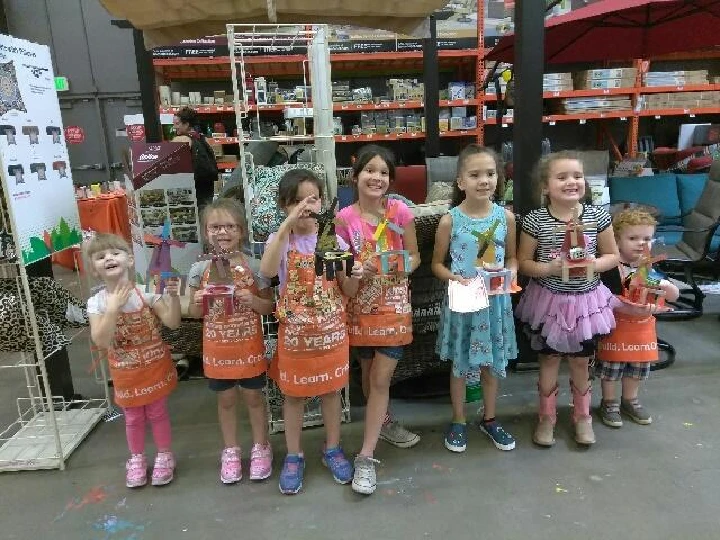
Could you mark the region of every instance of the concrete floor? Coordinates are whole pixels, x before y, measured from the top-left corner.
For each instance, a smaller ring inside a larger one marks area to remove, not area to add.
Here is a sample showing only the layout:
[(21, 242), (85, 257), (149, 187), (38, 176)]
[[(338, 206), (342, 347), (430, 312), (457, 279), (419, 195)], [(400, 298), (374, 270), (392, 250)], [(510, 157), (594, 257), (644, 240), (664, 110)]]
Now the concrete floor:
[[(124, 462), (127, 456), (122, 419), (100, 424), (69, 460), (67, 470), (0, 474), (0, 536), (3, 540), (35, 538), (133, 540), (180, 538), (305, 539), (469, 539), (480, 538), (556, 540), (573, 539), (720, 539), (720, 461), (719, 328), (720, 296), (708, 300), (708, 313), (700, 320), (660, 324), (661, 335), (678, 348), (678, 362), (671, 368), (654, 373), (643, 389), (643, 400), (656, 421), (647, 427), (626, 423), (622, 429), (612, 430), (596, 422), (597, 445), (580, 451), (572, 441), (568, 417), (566, 376), (563, 380), (557, 446), (541, 451), (530, 443), (536, 404), (536, 373), (511, 374), (502, 387), (499, 415), (518, 440), (518, 449), (507, 453), (499, 452), (476, 430), (471, 431), (468, 452), (456, 456), (443, 448), (442, 431), (449, 415), (448, 400), (393, 403), (397, 416), (424, 435), (415, 449), (397, 450), (381, 442), (377, 456), (382, 462), (377, 493), (369, 498), (355, 495), (348, 486), (337, 486), (320, 463), (317, 453), (323, 439), (322, 429), (308, 429), (304, 435), (307, 463), (304, 492), (294, 497), (281, 496), (277, 488), (277, 471), (267, 483), (224, 486), (218, 482), (219, 436), (214, 398), (203, 381), (183, 382), (171, 399), (175, 451), (178, 459), (177, 479), (167, 488), (147, 488), (131, 491), (124, 487)], [(78, 390), (88, 396), (100, 395), (99, 388), (85, 377), (87, 342), (79, 338), (71, 348)], [(10, 419), (14, 409), (13, 397), (24, 384), (6, 369), (0, 382), (0, 420)], [(344, 445), (349, 455), (361, 446), (363, 410), (352, 411), (356, 421), (343, 427)], [(277, 464), (283, 459), (284, 445), (282, 435), (272, 436)], [(248, 444), (247, 428), (243, 427), (243, 441)]]

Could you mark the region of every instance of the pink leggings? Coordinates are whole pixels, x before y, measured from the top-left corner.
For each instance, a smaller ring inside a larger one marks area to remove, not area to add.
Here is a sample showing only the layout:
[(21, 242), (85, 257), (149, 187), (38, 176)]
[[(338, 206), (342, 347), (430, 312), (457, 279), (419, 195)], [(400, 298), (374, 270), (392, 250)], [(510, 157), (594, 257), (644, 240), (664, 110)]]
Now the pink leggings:
[(146, 418), (150, 423), (155, 443), (158, 450), (169, 450), (171, 443), (171, 434), (170, 421), (167, 406), (167, 396), (145, 406), (124, 408), (128, 446), (131, 454), (144, 454), (145, 442)]

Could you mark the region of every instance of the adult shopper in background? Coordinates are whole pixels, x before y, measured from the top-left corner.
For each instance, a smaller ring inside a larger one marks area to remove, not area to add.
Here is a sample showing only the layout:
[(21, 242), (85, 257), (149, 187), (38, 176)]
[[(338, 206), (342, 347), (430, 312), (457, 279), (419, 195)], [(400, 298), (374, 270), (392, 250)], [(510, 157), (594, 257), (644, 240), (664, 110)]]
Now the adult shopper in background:
[(196, 128), (198, 124), (197, 114), (193, 109), (185, 107), (174, 116), (173, 123), (176, 136), (173, 140), (177, 142), (188, 142), (191, 147), (197, 204), (199, 209), (213, 200), (215, 183), (218, 179), (218, 169), (214, 154), (206, 139)]

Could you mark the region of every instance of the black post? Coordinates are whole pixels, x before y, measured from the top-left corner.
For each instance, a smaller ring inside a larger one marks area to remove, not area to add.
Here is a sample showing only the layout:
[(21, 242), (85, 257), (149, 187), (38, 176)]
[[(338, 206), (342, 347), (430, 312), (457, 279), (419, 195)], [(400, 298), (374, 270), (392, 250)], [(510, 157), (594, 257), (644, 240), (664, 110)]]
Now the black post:
[(537, 204), (533, 199), (532, 170), (541, 155), (543, 100), (544, 38), (545, 2), (533, 1), (520, 1), (515, 4), (516, 37), (515, 42), (515, 94), (513, 140), (513, 164), (514, 206), (515, 212), (524, 215)]
[(438, 157), (440, 153), (439, 114), (439, 67), (437, 41), (436, 19), (434, 15), (430, 15), (429, 19), (430, 29), (430, 37), (424, 40), (423, 51), (424, 88), (425, 92), (424, 100), (425, 126), (425, 154), (426, 158)]
[(158, 142), (162, 141), (161, 129), (158, 111), (155, 96), (154, 71), (152, 60), (152, 53), (145, 48), (143, 32), (137, 29), (133, 28), (133, 36), (136, 60), (138, 78), (140, 86), (141, 99), (145, 130), (146, 142)]

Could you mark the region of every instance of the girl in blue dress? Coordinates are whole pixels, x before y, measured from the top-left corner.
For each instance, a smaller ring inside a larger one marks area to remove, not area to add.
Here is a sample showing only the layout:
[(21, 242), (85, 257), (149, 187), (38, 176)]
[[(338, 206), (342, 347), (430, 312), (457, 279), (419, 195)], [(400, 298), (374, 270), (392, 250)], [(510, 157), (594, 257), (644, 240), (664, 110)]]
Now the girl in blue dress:
[[(488, 435), (499, 450), (511, 450), (515, 448), (515, 439), (494, 419), (499, 378), (504, 378), (508, 360), (516, 358), (517, 354), (511, 299), (508, 294), (490, 295), (488, 308), (472, 313), (456, 313), (449, 309), (447, 296), (443, 307), (437, 345), (437, 351), (441, 359), (452, 362), (450, 388), (453, 416), (444, 441), (447, 449), (454, 452), (465, 452), (467, 441), (465, 410), (466, 375), (480, 369), (483, 390), (484, 416), (477, 424), (482, 432)], [(457, 281), (465, 284), (478, 275), (477, 264), (480, 240), (472, 232), (483, 233), (494, 229), (492, 241), (495, 257), (493, 266), (510, 270), (514, 281), (517, 270), (515, 216), (492, 200), (504, 189), (502, 173), (496, 153), (490, 149), (474, 144), (465, 148), (458, 157), (457, 177), (451, 208), (441, 219), (437, 230), (431, 269), (436, 277), (444, 281)], [(446, 267), (449, 252), (450, 267)]]

